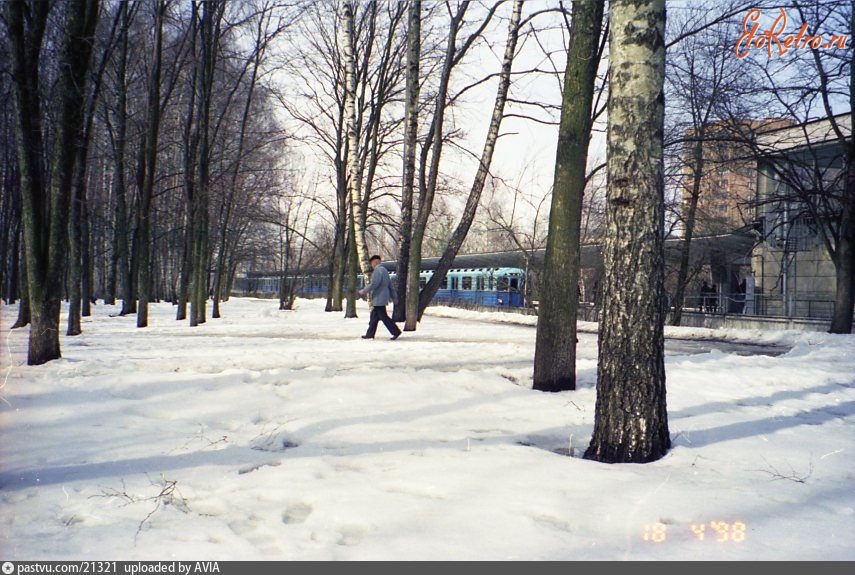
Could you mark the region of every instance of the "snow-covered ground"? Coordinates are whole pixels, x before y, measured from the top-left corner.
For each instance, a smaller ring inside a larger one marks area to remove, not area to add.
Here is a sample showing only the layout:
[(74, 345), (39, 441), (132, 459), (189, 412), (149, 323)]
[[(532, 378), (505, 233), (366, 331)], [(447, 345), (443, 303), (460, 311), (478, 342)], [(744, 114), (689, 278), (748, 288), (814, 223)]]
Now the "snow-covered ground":
[(97, 305), (81, 336), (62, 339), (63, 359), (38, 367), (24, 366), (27, 330), (9, 331), (16, 308), (4, 305), (0, 426), (0, 554), (3, 559), (191, 559), (855, 559), (855, 336), (787, 332), (711, 334), (698, 329), (669, 335), (778, 343), (793, 348), (782, 355), (739, 355), (730, 348), (702, 342), (688, 349), (669, 341), (667, 363), (669, 417), (674, 447), (665, 459), (646, 465), (605, 465), (581, 459), (592, 429), (595, 394), (596, 335), (580, 333), (577, 391), (550, 395), (530, 390), (535, 329), (530, 326), (496, 322), (495, 314), (436, 309), (415, 332), (389, 342), (381, 325), (376, 341), (360, 340), (369, 314), (363, 303), (357, 321), (323, 313), (320, 301), (300, 301), (297, 311), (281, 312), (271, 300), (233, 299), (222, 306), (224, 317), (195, 328), (174, 320), (170, 304), (153, 305), (150, 329), (136, 330), (134, 317), (110, 317), (117, 308)]

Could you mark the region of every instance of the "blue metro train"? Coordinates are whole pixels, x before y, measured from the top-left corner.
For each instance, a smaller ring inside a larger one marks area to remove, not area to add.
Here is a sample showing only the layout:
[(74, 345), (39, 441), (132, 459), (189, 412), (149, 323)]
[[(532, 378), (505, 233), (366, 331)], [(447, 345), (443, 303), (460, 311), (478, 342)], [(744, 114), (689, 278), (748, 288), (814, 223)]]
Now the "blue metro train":
[[(457, 268), (449, 270), (444, 281), (433, 300), (437, 304), (467, 304), (494, 307), (524, 307), (523, 293), (525, 282), (525, 274), (522, 269), (514, 267), (492, 267), (479, 267)], [(249, 272), (245, 277), (236, 279), (236, 291), (244, 294), (263, 295), (274, 295), (278, 293), (281, 276), (275, 273)], [(296, 292), (299, 297), (311, 298), (326, 297), (329, 279), (328, 272), (323, 270), (312, 270), (305, 273), (288, 277), (288, 281), (296, 281)], [(420, 287), (424, 287), (433, 275), (434, 269), (424, 269), (420, 274)], [(394, 262), (385, 262), (381, 265), (390, 270), (391, 277), (394, 283), (397, 277)], [(358, 279), (360, 289), (364, 284), (364, 278), (360, 275)]]

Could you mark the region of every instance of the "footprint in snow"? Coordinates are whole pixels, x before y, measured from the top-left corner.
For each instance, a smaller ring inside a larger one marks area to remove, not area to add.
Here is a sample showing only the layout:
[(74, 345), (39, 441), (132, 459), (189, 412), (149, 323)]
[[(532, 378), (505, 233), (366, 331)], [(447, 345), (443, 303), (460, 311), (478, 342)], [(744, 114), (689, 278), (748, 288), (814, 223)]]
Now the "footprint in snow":
[(282, 520), (284, 524), (299, 524), (304, 523), (307, 518), (313, 511), (313, 507), (306, 503), (299, 502), (289, 505), (283, 513)]
[(351, 524), (342, 526), (338, 529), (339, 539), (337, 543), (344, 546), (353, 546), (359, 544), (369, 532), (371, 529), (365, 525)]

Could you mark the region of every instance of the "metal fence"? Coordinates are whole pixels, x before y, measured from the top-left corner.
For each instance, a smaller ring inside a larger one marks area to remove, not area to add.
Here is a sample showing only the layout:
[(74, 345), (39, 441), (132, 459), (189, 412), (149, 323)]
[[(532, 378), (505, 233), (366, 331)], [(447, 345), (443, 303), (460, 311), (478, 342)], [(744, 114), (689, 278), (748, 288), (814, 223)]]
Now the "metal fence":
[(704, 295), (686, 296), (683, 310), (716, 315), (733, 314), (810, 319), (830, 320), (833, 316), (835, 307), (835, 301), (829, 299), (811, 298), (785, 298), (780, 295), (757, 294), (747, 300), (744, 293), (714, 293)]

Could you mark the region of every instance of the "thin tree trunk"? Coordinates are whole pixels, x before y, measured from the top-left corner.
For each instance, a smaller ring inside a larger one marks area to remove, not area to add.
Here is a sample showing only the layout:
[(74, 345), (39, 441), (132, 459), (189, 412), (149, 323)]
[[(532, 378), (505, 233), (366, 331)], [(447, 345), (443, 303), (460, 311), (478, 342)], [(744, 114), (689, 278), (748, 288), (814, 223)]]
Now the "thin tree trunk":
[(140, 199), (138, 208), (139, 220), (138, 236), (139, 240), (138, 288), (139, 300), (137, 315), (137, 328), (148, 327), (148, 305), (152, 298), (152, 269), (151, 204), (154, 191), (154, 182), (156, 171), (161, 109), (160, 95), (162, 58), (163, 21), (166, 8), (164, 0), (158, 0), (155, 10), (153, 60), (149, 88), (146, 124), (147, 133), (144, 139), (145, 166), (143, 185), (140, 190)]
[[(26, 270), (26, 257), (20, 257), (19, 262), (19, 281), (20, 299), (17, 318), (15, 322), (11, 327), (14, 329), (27, 326), (31, 320), (27, 275)], [(21, 248), (23, 252), (24, 247), (22, 244)]]
[(852, 332), (853, 322), (853, 307), (855, 307), (855, 173), (855, 167), (850, 162), (847, 186), (848, 197), (844, 198), (843, 202), (838, 239), (838, 243), (833, 260), (835, 268), (836, 281), (835, 306), (829, 333), (847, 334)]
[(264, 52), (263, 26), (264, 18), (260, 17), (257, 32), (256, 45), (248, 87), (240, 124), (237, 149), (228, 194), (224, 201), (225, 207), (221, 225), (220, 243), (217, 258), (217, 262), (214, 280), (212, 318), (220, 318), (219, 306), (225, 281), (224, 275), (227, 269), (228, 239), (228, 232), (234, 200), (234, 191), (237, 186), (237, 179), (240, 173), (244, 151), (246, 131), (252, 106), (254, 92), (260, 66)]
[(348, 148), (347, 161), (348, 171), (347, 178), (350, 203), (352, 232), (351, 239), (354, 243), (360, 270), (367, 277), (370, 270), (369, 257), (365, 240), (365, 230), (364, 223), (366, 219), (361, 200), (361, 174), (359, 158), (359, 137), (357, 123), (355, 40), (353, 7), (351, 1), (345, 1), (343, 7), (343, 17), (342, 21), (344, 40), (345, 80), (345, 111)]
[(698, 204), (701, 191), (702, 176), (704, 168), (704, 145), (703, 140), (705, 136), (703, 128), (693, 135), (696, 139), (693, 149), (693, 173), (692, 188), (689, 199), (686, 216), (684, 222), (685, 227), (684, 234), (680, 247), (680, 259), (673, 301), (674, 309), (670, 325), (679, 326), (681, 322), (686, 290), (688, 282), (691, 244), (693, 239)]
[[(511, 70), (516, 50), (523, 0), (514, 0), (512, 15), (510, 20), (506, 45), (492, 116), (478, 168), (460, 221), (454, 231), (436, 269), (419, 296), (418, 318), (419, 320), (442, 283), (467, 235), (476, 214), (481, 195), (490, 167), (504, 112), (510, 81)], [(437, 139), (441, 135), (437, 132)]]
[[(22, 256), (23, 248), (22, 243), (22, 228), (19, 222), (13, 226), (9, 226), (14, 228), (11, 232), (13, 239), (11, 249), (11, 260), (7, 285), (6, 301), (9, 304), (13, 303), (20, 298), (25, 290), (21, 290), (22, 280), (21, 282), (22, 263), (24, 259)], [(20, 218), (20, 213), (15, 216)]]
[[(92, 275), (89, 248), (88, 180), (90, 176), (87, 166), (93, 124), (104, 72), (111, 55), (111, 50), (108, 46), (104, 51), (93, 79), (91, 93), (86, 101), (83, 119), (84, 123), (81, 136), (76, 149), (73, 196), (70, 207), (69, 226), (69, 306), (67, 335), (72, 336), (82, 334), (81, 315), (90, 316), (90, 296)], [(110, 34), (110, 45), (122, 16), (118, 12)]]
[[(190, 289), (193, 265), (194, 217), (195, 162), (197, 157), (199, 133), (194, 127), (194, 123), (196, 107), (196, 87), (198, 71), (198, 67), (194, 65), (188, 82), (189, 88), (189, 95), (183, 134), (183, 142), (184, 194), (186, 202), (186, 207), (184, 215), (184, 239), (182, 247), (181, 265), (176, 316), (176, 320), (183, 320), (187, 318), (187, 305), (190, 298)], [(192, 5), (192, 13), (189, 34), (191, 41), (191, 52), (196, 53), (196, 37), (197, 5), (194, 1)]]
[(328, 290), (325, 312), (342, 311), (341, 303), (342, 299), (342, 282), (343, 274), (339, 272), (343, 266), (344, 256), (342, 256), (344, 240), (339, 230), (340, 226), (337, 222), (334, 229), (334, 240), (330, 263), (330, 270)]
[[(440, 79), (435, 99), (435, 110), (428, 136), (423, 146), (420, 158), (419, 199), (413, 219), (412, 233), (406, 282), (405, 322), (404, 331), (415, 331), (419, 320), (420, 294), (420, 277), (423, 241), (432, 209), (438, 175), (439, 164), (444, 141), (443, 134), (444, 117), (447, 106), (447, 98), (451, 72), (454, 66), (457, 49), (457, 35), (469, 4), (464, 2), (450, 21), (446, 47)], [(427, 159), (430, 152), (429, 168)]]
[(185, 218), (185, 234), (182, 250), (181, 262), (182, 261), (177, 298), (177, 303), (176, 320), (183, 320), (187, 318), (187, 305), (189, 297), (189, 290), (192, 273), (192, 222), (189, 218)]
[(78, 150), (78, 158), (76, 162), (76, 182), (70, 204), (68, 235), (68, 307), (67, 328), (66, 335), (73, 336), (82, 334), (81, 321), (81, 281), (82, 277), (81, 262), (82, 227), (81, 222), (81, 212), (82, 196), (85, 186), (85, 160), (79, 157), (86, 153)]
[(575, 390), (576, 330), (577, 317), (582, 199), (586, 182), (587, 162), (595, 81), (599, 62), (598, 53), (604, 8), (600, 0), (582, 0), (573, 3), (568, 55), (565, 72), (561, 120), (559, 130), (549, 226), (539, 304), (534, 367), (533, 388), (542, 391)]
[(666, 406), (664, 355), (664, 287), (663, 244), (664, 222), (663, 138), (665, 53), (665, 0), (611, 0), (609, 69), (610, 89), (608, 112), (608, 187), (606, 221), (607, 233), (603, 249), (605, 271), (599, 334), (597, 394), (593, 437), (584, 457), (603, 462), (648, 462), (661, 458), (670, 446)]
[(350, 212), (349, 239), (347, 246), (346, 286), (346, 301), (345, 318), (357, 318), (357, 291), (358, 290), (357, 279), (361, 272), (355, 239), (355, 227), (353, 224), (353, 211)]
[(407, 53), (403, 169), (400, 239), (399, 254), (396, 273), (398, 302), (393, 308), (393, 320), (399, 323), (406, 320), (407, 282), (413, 221), (413, 202), (415, 175), (415, 165), (418, 131), (419, 71), (419, 64), (421, 49), (421, 0), (410, 0), (408, 8)]
[(115, 136), (112, 138), (114, 162), (113, 192), (116, 199), (112, 261), (111, 265), (114, 271), (112, 279), (114, 294), (118, 294), (120, 286), (122, 303), (120, 315), (134, 314), (135, 306), (129, 249), (130, 242), (127, 203), (127, 176), (126, 163), (127, 133), (127, 75), (128, 37), (131, 18), (128, 2), (121, 2), (118, 8), (121, 12), (122, 24), (117, 67), (117, 76), (119, 83), (117, 91), (118, 106)]
[(88, 199), (84, 191), (83, 200), (81, 206), (81, 266), (82, 270), (81, 285), (81, 296), (82, 300), (81, 313), (82, 317), (90, 317), (94, 282), (94, 272), (91, 255), (91, 234)]
[(208, 272), (210, 256), (209, 241), (209, 219), (208, 214), (210, 190), (209, 172), (210, 168), (210, 114), (214, 76), (219, 40), (219, 33), (223, 4), (213, 1), (202, 2), (202, 15), (200, 31), (200, 61), (197, 106), (199, 141), (199, 152), (197, 160), (197, 173), (194, 192), (193, 223), (193, 266), (190, 304), (191, 302), (190, 325), (194, 326), (206, 322), (206, 307), (208, 288)]

